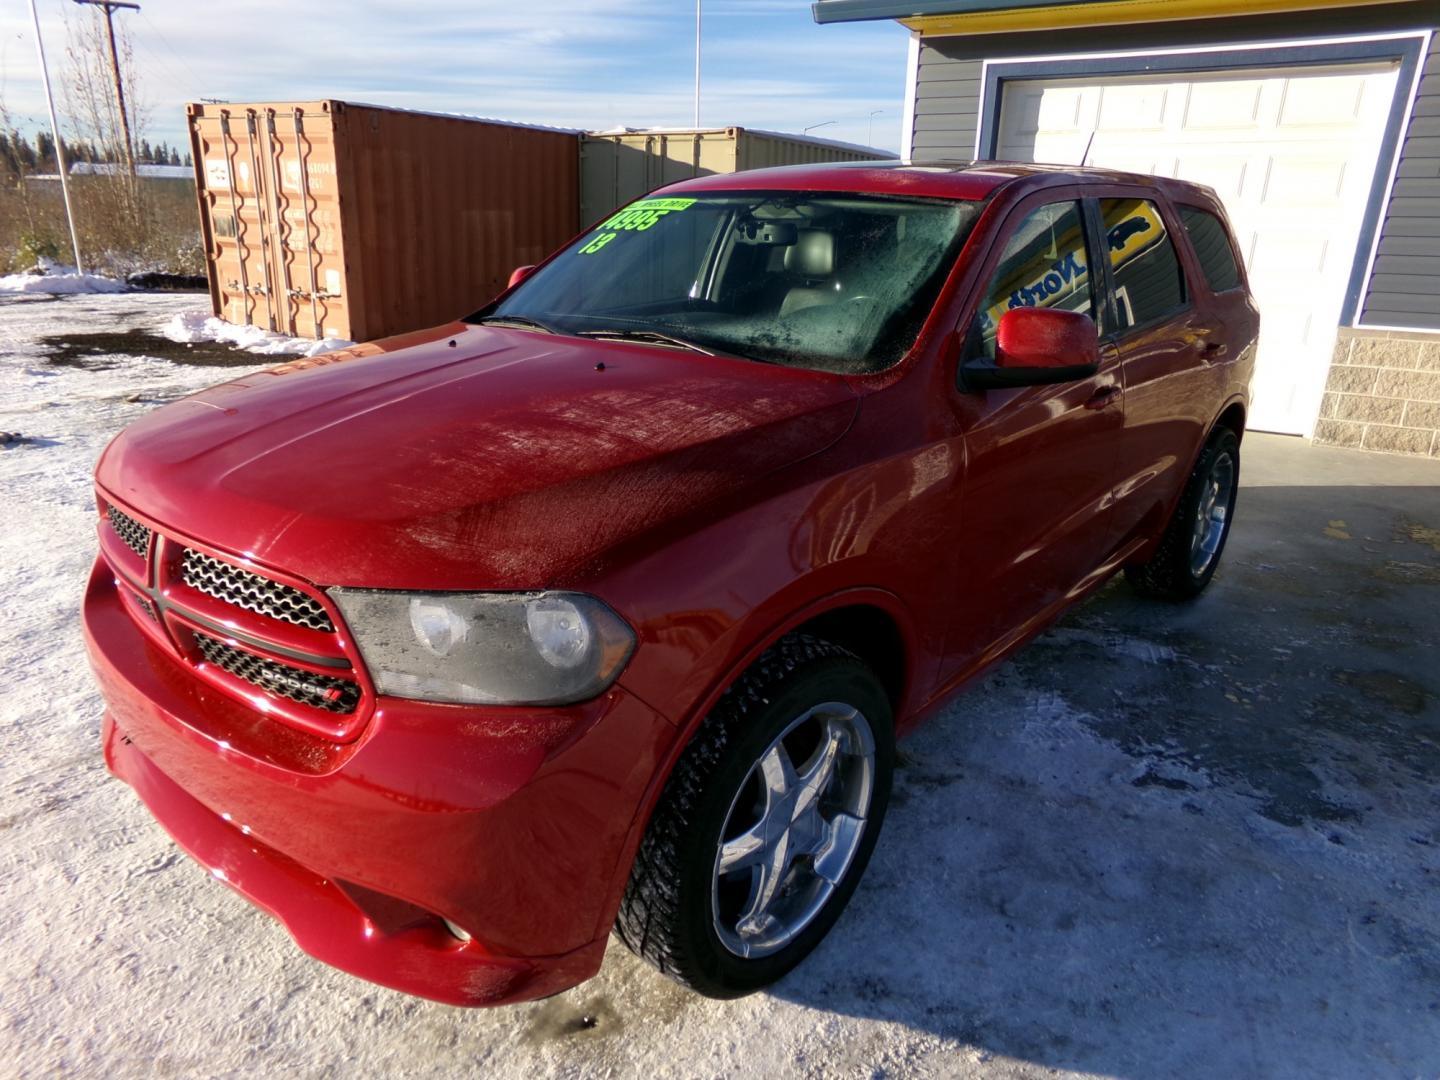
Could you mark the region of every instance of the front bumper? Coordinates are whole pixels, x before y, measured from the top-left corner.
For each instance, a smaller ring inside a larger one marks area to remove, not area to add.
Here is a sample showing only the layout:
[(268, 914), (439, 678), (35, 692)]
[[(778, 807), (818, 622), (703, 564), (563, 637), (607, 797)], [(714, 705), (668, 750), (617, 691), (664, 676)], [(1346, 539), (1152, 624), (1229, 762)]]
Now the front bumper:
[[(596, 701), (563, 709), (467, 708), (381, 698), (365, 731), (349, 746), (300, 743), (271, 719), (202, 684), (142, 634), (123, 607), (107, 567), (99, 563), (89, 582), (83, 615), (90, 658), (108, 707), (103, 736), (109, 769), (132, 786), (167, 831), (216, 877), (279, 919), (307, 953), (355, 975), (420, 996), (460, 1005), (497, 1004), (550, 996), (598, 971), (623, 882), (620, 858), (642, 799), (675, 732), (671, 724), (618, 686)], [(464, 943), (445, 930), (444, 918), (473, 936)]]

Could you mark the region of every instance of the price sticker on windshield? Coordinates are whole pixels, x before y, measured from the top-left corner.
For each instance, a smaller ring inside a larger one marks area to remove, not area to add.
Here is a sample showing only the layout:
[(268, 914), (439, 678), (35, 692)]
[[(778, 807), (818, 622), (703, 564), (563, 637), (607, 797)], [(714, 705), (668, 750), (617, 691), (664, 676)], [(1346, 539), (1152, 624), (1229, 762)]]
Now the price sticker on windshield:
[(614, 215), (599, 226), (599, 232), (586, 244), (579, 249), (580, 254), (594, 254), (608, 245), (622, 232), (635, 232), (648, 230), (665, 216), (686, 210), (697, 201), (692, 198), (658, 198), (639, 201)]

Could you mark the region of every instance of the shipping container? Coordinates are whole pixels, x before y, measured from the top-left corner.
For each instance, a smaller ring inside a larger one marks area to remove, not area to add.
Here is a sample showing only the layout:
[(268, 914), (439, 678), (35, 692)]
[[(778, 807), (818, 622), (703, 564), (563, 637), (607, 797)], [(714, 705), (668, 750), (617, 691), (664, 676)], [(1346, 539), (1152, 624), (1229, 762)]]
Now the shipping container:
[(626, 129), (588, 133), (581, 137), (581, 224), (587, 228), (618, 207), (661, 186), (693, 177), (777, 166), (895, 158), (893, 154), (870, 147), (739, 127), (710, 129)]
[(473, 311), (503, 289), (513, 267), (539, 261), (578, 232), (579, 132), (330, 101), (298, 103), (190, 104), (187, 109), (213, 310), (224, 319), (297, 336), (369, 340), (441, 323)]

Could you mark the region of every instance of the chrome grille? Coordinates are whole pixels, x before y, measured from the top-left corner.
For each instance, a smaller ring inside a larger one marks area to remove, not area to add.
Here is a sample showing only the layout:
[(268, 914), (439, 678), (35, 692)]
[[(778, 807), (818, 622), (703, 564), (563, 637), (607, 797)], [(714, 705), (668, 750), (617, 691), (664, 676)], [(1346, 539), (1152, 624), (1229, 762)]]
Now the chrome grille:
[(322, 675), (271, 660), (232, 646), (215, 638), (196, 632), (193, 637), (206, 661), (259, 688), (301, 704), (334, 713), (348, 714), (354, 712), (360, 696), (359, 684), (349, 680)]
[(106, 511), (109, 522), (116, 535), (136, 554), (143, 559), (147, 557), (152, 530), (111, 505)]
[(334, 625), (319, 601), (299, 590), (191, 549), (185, 549), (182, 561), (182, 578), (187, 585), (208, 595), (246, 610), (315, 630), (333, 632)]

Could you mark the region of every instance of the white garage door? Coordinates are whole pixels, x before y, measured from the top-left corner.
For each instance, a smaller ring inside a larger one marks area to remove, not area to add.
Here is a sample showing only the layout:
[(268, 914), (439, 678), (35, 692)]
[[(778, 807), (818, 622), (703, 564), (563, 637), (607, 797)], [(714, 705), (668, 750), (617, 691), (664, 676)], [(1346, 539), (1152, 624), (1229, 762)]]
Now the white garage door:
[(1263, 430), (1310, 435), (1317, 419), (1329, 361), (1397, 75), (1396, 66), (1349, 66), (1320, 69), (1088, 79), (1018, 81), (1005, 83), (997, 156), (1009, 160), (1078, 164), (1090, 143), (1089, 164), (1196, 181), (1215, 188), (1232, 217), (1263, 319), (1249, 426)]

